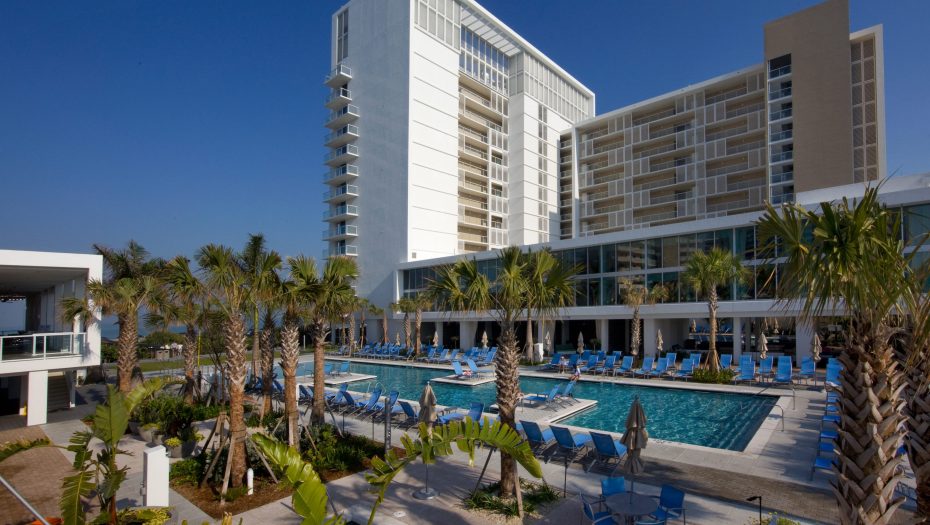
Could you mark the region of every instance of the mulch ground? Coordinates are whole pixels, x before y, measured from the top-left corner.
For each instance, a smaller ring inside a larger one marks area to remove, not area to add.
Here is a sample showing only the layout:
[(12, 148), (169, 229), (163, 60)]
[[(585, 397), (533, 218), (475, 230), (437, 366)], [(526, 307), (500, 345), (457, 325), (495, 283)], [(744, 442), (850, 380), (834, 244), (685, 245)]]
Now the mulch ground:
[(276, 501), (291, 495), (293, 490), (283, 484), (275, 485), (272, 481), (259, 478), (254, 481), (255, 492), (252, 496), (242, 495), (233, 500), (220, 504), (218, 492), (207, 485), (199, 488), (195, 485), (172, 483), (172, 488), (196, 506), (212, 517), (218, 519), (222, 518), (224, 513), (238, 514)]
[[(72, 466), (58, 449), (50, 447), (40, 447), (20, 452), (0, 462), (0, 474), (40, 512), (47, 517), (60, 516), (59, 503), (62, 479), (73, 474)], [(0, 522), (17, 525), (31, 522), (35, 519), (7, 490), (0, 488)], [(25, 439), (30, 441), (46, 437), (39, 426), (0, 431), (0, 443)]]

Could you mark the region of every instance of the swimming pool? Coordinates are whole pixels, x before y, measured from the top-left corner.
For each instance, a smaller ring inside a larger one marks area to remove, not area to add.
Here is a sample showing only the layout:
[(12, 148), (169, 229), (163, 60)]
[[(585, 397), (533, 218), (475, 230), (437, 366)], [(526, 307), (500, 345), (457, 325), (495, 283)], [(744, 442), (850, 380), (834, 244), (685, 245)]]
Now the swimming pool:
[[(737, 451), (744, 449), (776, 403), (776, 397), (597, 382), (579, 382), (574, 389), (575, 397), (597, 400), (597, 406), (558, 422), (564, 424), (620, 433), (624, 431), (627, 413), (634, 396), (639, 395), (648, 418), (648, 430), (651, 437), (671, 441)], [(351, 383), (350, 390), (367, 392), (377, 382), (383, 384), (386, 391), (396, 389), (403, 399), (417, 400), (427, 380), (449, 375), (450, 371), (413, 367), (352, 362), (350, 369), (353, 373), (376, 375), (378, 381), (363, 381)], [(494, 382), (472, 387), (433, 382), (432, 387), (440, 405), (467, 407), (471, 401), (482, 401), (487, 407), (496, 402), (496, 388)], [(524, 377), (520, 381), (522, 391), (526, 393), (546, 392), (563, 379)], [(309, 366), (302, 363), (300, 374)]]

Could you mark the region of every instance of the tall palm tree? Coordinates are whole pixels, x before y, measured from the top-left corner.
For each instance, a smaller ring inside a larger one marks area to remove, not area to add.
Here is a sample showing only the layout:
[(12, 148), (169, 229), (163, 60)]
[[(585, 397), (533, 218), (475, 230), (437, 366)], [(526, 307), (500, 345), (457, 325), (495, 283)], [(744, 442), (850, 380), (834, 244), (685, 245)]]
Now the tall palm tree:
[(745, 281), (748, 275), (748, 271), (742, 264), (738, 256), (729, 251), (715, 247), (708, 251), (698, 251), (693, 253), (685, 266), (685, 270), (682, 275), (682, 279), (692, 287), (698, 296), (706, 295), (708, 302), (708, 308), (710, 329), (709, 356), (706, 365), (711, 371), (719, 371), (720, 363), (716, 348), (717, 316), (719, 301), (718, 289)]
[(651, 288), (639, 283), (633, 283), (629, 278), (622, 278), (619, 283), (622, 293), (623, 303), (633, 309), (633, 313), (631, 331), (631, 352), (635, 355), (639, 350), (641, 342), (641, 329), (640, 308), (644, 305), (651, 305), (664, 300), (668, 297), (668, 290), (663, 284), (656, 284)]
[[(425, 309), (430, 307), (432, 303), (428, 298), (427, 294), (420, 293), (410, 298), (410, 308), (412, 308), (414, 313), (415, 342), (413, 348), (412, 359), (419, 357), (423, 339), (421, 328), (422, 328), (422, 314)], [(408, 356), (411, 355), (408, 349)]]
[(411, 328), (410, 313), (414, 313), (416, 309), (415, 302), (409, 297), (403, 297), (391, 305), (391, 310), (402, 312), (404, 315), (403, 321), (404, 333), (404, 343), (409, 355), (411, 347)]
[(359, 344), (360, 348), (364, 347), (367, 342), (368, 337), (367, 320), (367, 316), (372, 305), (368, 299), (364, 298), (358, 298), (357, 309), (360, 318), (359, 331), (360, 329)]
[[(238, 257), (242, 269), (247, 278), (247, 283), (250, 294), (248, 300), (248, 308), (253, 330), (252, 347), (252, 377), (260, 377), (261, 353), (259, 322), (263, 306), (269, 301), (278, 289), (279, 281), (278, 271), (281, 267), (282, 260), (279, 254), (273, 250), (269, 251), (266, 247), (266, 242), (263, 234), (250, 234), (249, 239)], [(270, 385), (264, 385), (268, 388), (267, 392), (263, 392), (266, 396), (270, 395)]]
[(797, 205), (787, 205), (778, 210), (769, 205), (759, 224), (760, 238), (769, 242), (768, 252), (774, 255), (773, 247), (777, 240), (778, 256), (786, 259), (780, 270), (778, 288), (780, 301), (799, 304), (804, 319), (812, 320), (822, 315), (835, 313), (848, 319), (845, 345), (839, 359), (843, 367), (840, 375), (839, 436), (834, 445), (836, 456), (833, 485), (843, 524), (887, 523), (904, 499), (895, 497), (894, 489), (901, 477), (896, 468), (903, 460), (895, 453), (902, 439), (903, 377), (891, 344), (895, 331), (892, 326), (899, 299), (906, 290), (906, 266), (898, 233), (899, 218), (879, 202), (877, 188), (867, 188), (862, 198), (852, 202), (846, 199), (836, 203), (823, 203), (816, 209), (809, 210)]
[(382, 320), (382, 333), (381, 342), (386, 343), (388, 339), (388, 328), (387, 311), (383, 308), (379, 307), (372, 303), (370, 303), (368, 309), (369, 314), (373, 317), (381, 316)]
[(94, 302), (100, 307), (104, 315), (115, 315), (119, 326), (117, 367), (119, 372), (118, 386), (120, 391), (126, 393), (131, 389), (132, 373), (137, 363), (138, 319), (140, 310), (152, 302), (159, 289), (156, 276), (164, 264), (162, 259), (149, 257), (149, 253), (139, 244), (131, 239), (125, 249), (115, 250), (98, 244), (94, 245), (95, 250), (103, 257), (105, 269), (104, 281), (92, 280), (87, 284), (87, 289)]
[[(493, 282), (480, 272), (475, 259), (462, 259), (453, 264), (439, 267), (435, 280), (430, 281), (427, 292), (443, 311), (487, 313), (495, 317), (501, 329), (496, 365), (497, 402), (501, 421), (515, 429), (515, 409), (520, 396), (518, 365), (520, 352), (517, 343), (516, 324), (528, 309), (537, 311), (550, 310), (554, 312), (563, 306), (574, 304), (575, 295), (572, 278), (577, 272), (577, 268), (565, 268), (560, 261), (545, 261), (550, 270), (544, 273), (546, 309), (529, 301), (532, 258), (522, 253), (518, 247), (509, 247), (500, 251), (498, 256), (499, 270)], [(515, 462), (511, 456), (501, 453), (501, 495), (517, 495), (519, 487)], [(549, 254), (538, 257), (553, 257)]]
[(166, 328), (170, 325), (180, 325), (185, 328), (184, 359), (185, 380), (184, 395), (187, 402), (192, 403), (197, 386), (194, 375), (197, 364), (197, 325), (202, 323), (205, 310), (206, 295), (203, 285), (191, 269), (189, 259), (181, 255), (169, 260), (160, 274), (160, 280), (165, 289), (165, 300), (155, 305), (150, 320), (162, 325)]
[(358, 328), (355, 315), (359, 308), (359, 299), (357, 296), (353, 296), (346, 304), (346, 311), (348, 315), (349, 329), (349, 335), (347, 339), (350, 357), (355, 352), (358, 339)]
[[(541, 322), (545, 322), (552, 318), (560, 309), (574, 303), (574, 294), (561, 289), (561, 285), (566, 284), (571, 285), (570, 278), (581, 270), (561, 263), (548, 249), (527, 253), (526, 292), (527, 305), (526, 312), (526, 358), (530, 361), (533, 357), (533, 334), (532, 327), (534, 318)], [(560, 286), (552, 286), (556, 282)]]
[(274, 351), (276, 340), (275, 311), (275, 303), (268, 301), (265, 306), (260, 341), (262, 384), (270, 386), (267, 388), (263, 388), (263, 414), (269, 413), (272, 407), (271, 386), (274, 380)]
[[(311, 258), (300, 255), (295, 257), (288, 257), (287, 262), (289, 270), (287, 279), (282, 282), (280, 301), (282, 308), (281, 351), (281, 366), (284, 377), (285, 401), (285, 411), (288, 433), (288, 445), (299, 448), (299, 416), (296, 392), (296, 372), (299, 355), (299, 324), (306, 315), (320, 284), (315, 261)], [(323, 391), (315, 383), (314, 393)]]
[(205, 289), (223, 320), (223, 337), (226, 355), (224, 374), (229, 386), (231, 443), (229, 457), (231, 473), (231, 483), (233, 487), (241, 486), (246, 472), (246, 455), (245, 448), (246, 430), (244, 416), (244, 391), (246, 375), (246, 312), (251, 313), (250, 306), (252, 292), (248, 289), (249, 276), (244, 272), (236, 255), (231, 248), (221, 245), (210, 244), (199, 248), (196, 259), (201, 269)]
[(323, 423), (325, 407), (323, 393), (325, 388), (324, 379), (324, 344), (327, 332), (332, 323), (339, 319), (345, 310), (345, 306), (356, 296), (352, 284), (358, 273), (358, 266), (354, 259), (347, 257), (329, 257), (321, 273), (317, 277), (315, 264), (304, 269), (307, 279), (308, 296), (306, 318), (310, 326), (311, 335), (314, 343), (314, 392), (318, 395), (314, 395), (311, 413), (311, 422)]

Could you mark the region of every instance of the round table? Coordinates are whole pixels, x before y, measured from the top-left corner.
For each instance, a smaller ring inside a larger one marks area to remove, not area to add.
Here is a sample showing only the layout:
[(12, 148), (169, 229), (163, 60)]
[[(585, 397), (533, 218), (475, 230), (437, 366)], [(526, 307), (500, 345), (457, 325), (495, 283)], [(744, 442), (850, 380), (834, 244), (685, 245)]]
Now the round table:
[(622, 493), (608, 496), (604, 499), (606, 504), (614, 514), (623, 516), (630, 521), (634, 518), (650, 514), (655, 511), (658, 507), (656, 499), (652, 497), (633, 493)]

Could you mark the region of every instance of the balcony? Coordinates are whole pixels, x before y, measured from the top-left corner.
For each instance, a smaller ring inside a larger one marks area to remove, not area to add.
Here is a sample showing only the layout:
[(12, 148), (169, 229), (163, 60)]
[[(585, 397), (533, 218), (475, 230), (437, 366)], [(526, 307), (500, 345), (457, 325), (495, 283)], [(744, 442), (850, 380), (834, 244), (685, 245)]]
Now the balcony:
[(324, 211), (322, 215), (324, 221), (335, 222), (346, 220), (358, 216), (358, 206), (352, 205), (341, 205)]
[(332, 203), (339, 203), (358, 196), (358, 186), (354, 185), (345, 185), (336, 188), (328, 192), (325, 196), (325, 202)]
[(791, 171), (785, 171), (771, 174), (771, 184), (776, 184), (793, 181), (793, 170)]
[(335, 88), (344, 85), (352, 79), (352, 70), (347, 66), (340, 64), (327, 75), (324, 82), (327, 86)]
[(793, 136), (793, 129), (788, 129), (790, 130), (786, 130), (770, 134), (770, 142), (776, 142), (791, 139)]
[(792, 89), (790, 86), (777, 90), (773, 90), (769, 92), (769, 100), (772, 101), (783, 98), (790, 97), (792, 93)]
[(788, 161), (793, 159), (793, 151), (782, 151), (784, 152), (773, 153), (771, 156), (771, 162), (774, 163)]
[(324, 126), (334, 129), (340, 128), (351, 122), (354, 122), (359, 116), (359, 108), (350, 104), (330, 113)]
[(791, 72), (791, 65), (789, 64), (769, 71), (769, 80), (789, 75)]
[(335, 167), (356, 160), (358, 157), (358, 147), (353, 144), (347, 144), (324, 155), (324, 162), (328, 165)]
[(725, 114), (725, 118), (729, 119), (762, 110), (764, 106), (762, 103), (757, 104), (751, 104), (742, 106), (728, 110)]
[(483, 201), (469, 198), (460, 195), (458, 199), (458, 205), (478, 210), (482, 210), (484, 211), (488, 210), (488, 205), (486, 201)]
[(459, 153), (466, 160), (480, 164), (486, 164), (488, 159), (487, 153), (464, 143), (465, 142), (460, 142), (459, 147)]
[(334, 168), (324, 174), (323, 178), (325, 183), (333, 185), (334, 184), (340, 184), (352, 179), (355, 179), (359, 174), (359, 169), (357, 165), (353, 164), (347, 164)]
[(72, 357), (84, 355), (86, 334), (73, 332), (58, 332), (54, 333), (41, 333), (25, 335), (0, 336), (0, 361), (12, 361), (50, 359), (61, 357)]
[(337, 246), (333, 248), (327, 249), (323, 252), (325, 258), (337, 256), (358, 256), (358, 247), (355, 245), (344, 245), (342, 246)]
[(324, 135), (325, 146), (333, 148), (342, 146), (358, 138), (359, 132), (359, 128), (354, 125), (350, 124), (328, 134)]
[(460, 174), (459, 179), (458, 185), (459, 189), (468, 192), (475, 193), (482, 196), (488, 194), (488, 189), (487, 185), (483, 184), (476, 183), (466, 178)]
[(324, 105), (330, 109), (335, 110), (346, 105), (351, 102), (351, 91), (343, 86), (334, 90), (326, 100)]
[(788, 118), (792, 116), (792, 108), (786, 108), (781, 110), (772, 112), (770, 113), (769, 118), (770, 122)]
[(324, 231), (322, 233), (324, 240), (329, 241), (345, 240), (345, 239), (358, 237), (358, 227), (354, 225), (341, 225)]

